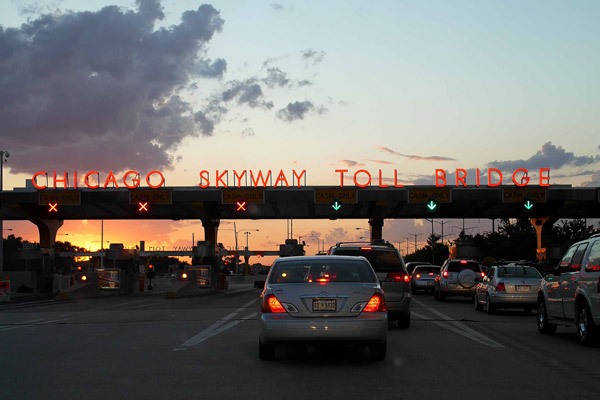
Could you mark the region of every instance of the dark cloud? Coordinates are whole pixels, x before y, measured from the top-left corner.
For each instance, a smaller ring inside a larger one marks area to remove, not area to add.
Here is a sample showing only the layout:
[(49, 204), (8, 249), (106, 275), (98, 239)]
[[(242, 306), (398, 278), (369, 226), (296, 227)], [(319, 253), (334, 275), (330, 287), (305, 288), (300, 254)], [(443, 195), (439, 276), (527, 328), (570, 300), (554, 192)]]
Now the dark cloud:
[(326, 244), (327, 243), (335, 243), (349, 239), (349, 233), (343, 228), (337, 228), (330, 230), (330, 231), (325, 237)]
[(309, 80), (302, 80), (297, 83), (298, 87), (309, 86), (313, 84), (313, 82)]
[(236, 100), (238, 104), (242, 105), (245, 104), (252, 108), (260, 107), (269, 109), (273, 107), (272, 102), (264, 100), (264, 94), (260, 85), (255, 79), (249, 79), (244, 81), (233, 81), (228, 83), (229, 88), (224, 90), (221, 95), (221, 100), (225, 102)]
[(282, 4), (276, 3), (271, 3), (270, 6), (273, 9), (277, 11), (282, 10), (283, 10), (284, 6)]
[(312, 65), (315, 65), (321, 62), (324, 58), (326, 54), (324, 51), (320, 51), (320, 52), (312, 49), (308, 49), (301, 52), (302, 57), (304, 61), (308, 63), (312, 63)]
[(513, 171), (519, 168), (524, 168), (530, 170), (534, 170), (544, 168), (558, 169), (567, 166), (584, 166), (595, 162), (600, 161), (600, 156), (575, 156), (573, 152), (568, 152), (560, 146), (555, 146), (550, 141), (543, 145), (541, 150), (537, 151), (533, 156), (526, 160), (493, 161), (486, 165), (491, 168), (496, 168), (502, 171)]
[[(41, 168), (52, 170), (91, 168), (121, 170), (126, 168), (149, 169), (172, 167), (174, 160), (170, 155), (186, 137), (212, 133), (213, 123), (204, 113), (194, 112), (191, 105), (178, 96), (178, 92), (197, 76), (220, 77), (226, 68), (226, 60), (218, 59), (213, 62), (200, 56), (215, 33), (220, 31), (224, 22), (217, 11), (211, 5), (202, 5), (196, 10), (183, 13), (180, 24), (155, 30), (154, 23), (164, 17), (159, 0), (137, 0), (137, 11), (125, 10), (115, 6), (107, 6), (96, 12), (69, 12), (53, 15), (42, 15), (17, 28), (0, 28), (0, 148), (10, 149), (15, 156), (10, 160), (13, 172), (32, 172)], [(252, 101), (258, 94), (245, 92), (245, 101)]]
[(378, 149), (385, 152), (414, 160), (429, 161), (456, 161), (455, 159), (446, 157), (436, 156), (429, 156), (411, 155), (403, 154), (395, 151), (386, 147), (380, 146), (374, 146)]
[(584, 182), (581, 186), (590, 187), (599, 187), (600, 185), (600, 170), (597, 170), (590, 175), (589, 181)]
[(279, 110), (277, 114), (278, 118), (288, 122), (292, 122), (299, 119), (303, 119), (306, 114), (314, 111), (319, 114), (327, 113), (327, 109), (322, 106), (315, 107), (311, 101), (305, 101), (301, 102), (297, 101), (293, 103), (289, 103), (285, 108)]
[(274, 86), (283, 87), (290, 85), (290, 79), (288, 78), (286, 73), (282, 71), (278, 68), (274, 67), (275, 68), (268, 68), (267, 73), (268, 73), (267, 77), (263, 79), (264, 83), (271, 88), (276, 87)]

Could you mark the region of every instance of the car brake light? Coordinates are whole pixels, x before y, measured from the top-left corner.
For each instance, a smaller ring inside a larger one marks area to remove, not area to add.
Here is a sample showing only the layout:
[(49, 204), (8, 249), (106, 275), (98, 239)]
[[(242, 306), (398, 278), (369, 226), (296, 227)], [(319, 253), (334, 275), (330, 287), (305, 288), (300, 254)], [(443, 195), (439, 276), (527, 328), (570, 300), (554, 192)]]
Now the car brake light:
[(418, 279), (420, 279), (421, 275), (419, 274), (417, 274), (416, 277)]
[(361, 250), (372, 250), (372, 248), (370, 247), (361, 247)]
[(329, 279), (325, 278), (318, 278), (320, 279), (316, 279), (316, 281), (322, 283), (331, 281)]
[(435, 275), (431, 272), (427, 275), (431, 276)]
[(286, 310), (275, 296), (276, 295), (270, 295), (266, 296), (263, 300), (261, 309), (263, 313), (286, 313)]
[(467, 264), (467, 261), (466, 260), (462, 260), (461, 259), (460, 264)]
[(444, 278), (448, 277), (448, 272), (446, 271), (444, 271), (442, 275), (443, 275)]
[(502, 282), (498, 283), (496, 287), (496, 291), (506, 291), (505, 286), (506, 285)]
[(363, 312), (383, 312), (387, 311), (385, 300), (382, 295), (375, 293), (371, 298), (365, 307), (364, 306)]
[(481, 272), (481, 276), (482, 278), (485, 277), (485, 273), (483, 272)]
[(388, 273), (385, 279), (386, 282), (409, 282), (410, 280), (410, 276), (405, 272), (393, 272)]

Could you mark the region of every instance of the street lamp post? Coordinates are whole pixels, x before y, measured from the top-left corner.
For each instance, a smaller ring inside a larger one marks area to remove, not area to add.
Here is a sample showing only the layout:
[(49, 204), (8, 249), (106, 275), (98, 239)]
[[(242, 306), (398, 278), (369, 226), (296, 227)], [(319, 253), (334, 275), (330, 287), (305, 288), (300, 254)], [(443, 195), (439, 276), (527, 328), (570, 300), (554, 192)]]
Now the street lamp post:
[[(10, 153), (6, 151), (0, 151), (0, 192), (4, 191), (3, 190), (3, 165), (7, 160), (10, 155)], [(3, 221), (4, 220), (0, 219), (0, 273), (4, 272), (3, 271), (3, 230), (4, 232), (3, 225)]]

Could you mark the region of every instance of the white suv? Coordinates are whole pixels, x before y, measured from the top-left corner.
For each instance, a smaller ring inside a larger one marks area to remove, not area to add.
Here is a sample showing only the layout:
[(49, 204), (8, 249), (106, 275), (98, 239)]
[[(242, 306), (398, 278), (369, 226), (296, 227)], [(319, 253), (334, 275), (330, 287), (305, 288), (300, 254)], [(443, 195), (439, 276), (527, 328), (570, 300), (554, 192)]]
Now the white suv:
[(600, 335), (600, 284), (600, 234), (595, 234), (587, 240), (581, 241), (571, 246), (564, 255), (560, 263), (554, 270), (552, 274), (547, 275), (543, 278), (538, 296), (538, 314), (537, 323), (539, 331), (543, 334), (553, 334), (559, 324), (563, 325), (576, 326), (580, 343), (587, 345), (597, 342)]

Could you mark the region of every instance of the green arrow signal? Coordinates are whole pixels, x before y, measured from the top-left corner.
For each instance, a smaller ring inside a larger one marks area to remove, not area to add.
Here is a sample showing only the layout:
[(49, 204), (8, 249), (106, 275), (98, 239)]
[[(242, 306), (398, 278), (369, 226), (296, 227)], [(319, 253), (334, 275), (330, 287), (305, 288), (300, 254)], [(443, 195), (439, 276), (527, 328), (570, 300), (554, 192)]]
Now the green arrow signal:
[(341, 207), (342, 206), (340, 202), (336, 200), (337, 201), (332, 202), (332, 208), (336, 211), (338, 211)]
[(530, 210), (533, 206), (534, 204), (530, 201), (528, 200), (524, 205), (524, 207), (528, 210)]
[(427, 206), (431, 212), (432, 211), (436, 209), (437, 205), (432, 199), (427, 205)]

